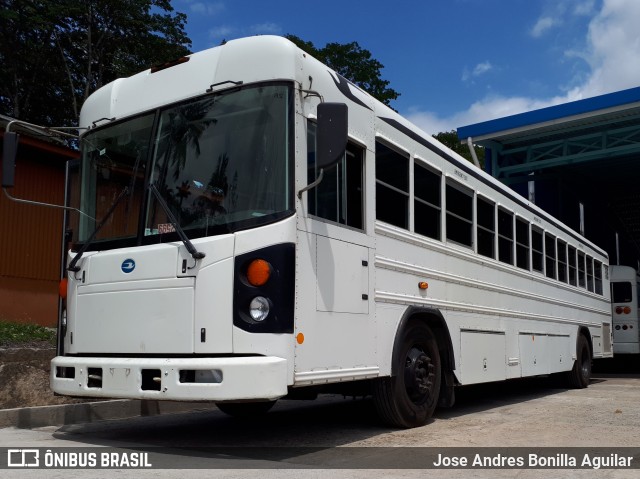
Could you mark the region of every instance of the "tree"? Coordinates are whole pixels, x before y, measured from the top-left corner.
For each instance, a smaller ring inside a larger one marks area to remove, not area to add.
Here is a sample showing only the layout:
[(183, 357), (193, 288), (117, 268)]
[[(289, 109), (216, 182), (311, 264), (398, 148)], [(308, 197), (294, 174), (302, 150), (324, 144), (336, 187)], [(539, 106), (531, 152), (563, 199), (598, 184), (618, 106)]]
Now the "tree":
[[(441, 132), (432, 136), (436, 139), (452, 150), (459, 154), (469, 161), (473, 163), (472, 156), (466, 143), (461, 143), (455, 130), (452, 130), (448, 132)], [(479, 145), (474, 145), (475, 152), (481, 167), (484, 169), (485, 159), (485, 149)]]
[(324, 47), (319, 49), (314, 46), (312, 42), (305, 41), (294, 35), (286, 35), (286, 37), (300, 48), (328, 66), (366, 91), (383, 103), (389, 105), (391, 100), (397, 99), (400, 94), (387, 86), (390, 82), (381, 78), (381, 69), (385, 67), (377, 60), (373, 58), (371, 52), (359, 46), (358, 42), (353, 42), (345, 44), (335, 43), (329, 43)]
[(55, 24), (49, 20), (56, 15), (52, 5), (28, 1), (13, 1), (1, 0), (0, 7), (0, 105), (4, 114), (23, 119), (34, 119), (33, 115), (29, 114), (33, 109), (34, 104), (42, 103), (46, 98), (42, 88), (38, 88), (39, 81), (44, 77), (52, 78), (56, 67), (51, 54), (51, 46)]
[(169, 0), (87, 0), (80, 2), (76, 0), (0, 0), (0, 108), (4, 114), (30, 122), (52, 126), (76, 123), (82, 103), (95, 90), (119, 77), (128, 76), (155, 64), (159, 64), (188, 54), (191, 43), (184, 30), (187, 15), (174, 11)]

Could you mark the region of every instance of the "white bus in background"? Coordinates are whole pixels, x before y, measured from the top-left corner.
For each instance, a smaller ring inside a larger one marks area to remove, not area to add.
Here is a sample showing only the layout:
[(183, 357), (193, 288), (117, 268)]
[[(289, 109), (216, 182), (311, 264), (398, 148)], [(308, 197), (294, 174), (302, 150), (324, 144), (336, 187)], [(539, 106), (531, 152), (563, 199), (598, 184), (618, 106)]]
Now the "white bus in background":
[(633, 267), (612, 265), (610, 271), (611, 292), (613, 315), (613, 349), (615, 354), (640, 354), (640, 326), (638, 304), (638, 293), (640, 289), (640, 277)]
[(310, 397), (326, 391), (355, 391), (371, 395), (383, 420), (399, 427), (419, 426), (428, 420), (437, 405), (452, 406), (455, 386), (563, 372), (575, 388), (589, 385), (592, 358), (611, 357), (611, 313), (607, 253), (463, 159), (284, 38), (264, 36), (238, 40), (114, 82), (98, 90), (83, 104), (80, 175), (71, 183), (71, 198), (84, 213), (74, 224), (74, 245), (69, 253), (66, 311), (60, 322), (60, 351), (52, 362), (51, 385), (56, 393), (74, 396), (216, 401), (223, 411), (236, 415), (265, 412), (281, 397)]

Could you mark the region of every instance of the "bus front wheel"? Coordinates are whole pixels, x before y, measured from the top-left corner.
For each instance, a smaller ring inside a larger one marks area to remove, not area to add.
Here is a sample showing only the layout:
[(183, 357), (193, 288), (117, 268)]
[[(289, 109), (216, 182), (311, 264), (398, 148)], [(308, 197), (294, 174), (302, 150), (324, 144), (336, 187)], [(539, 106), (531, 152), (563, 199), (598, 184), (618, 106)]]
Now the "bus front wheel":
[(435, 338), (430, 328), (421, 321), (413, 321), (405, 327), (395, 352), (394, 364), (398, 365), (392, 376), (387, 378), (381, 378), (375, 381), (373, 391), (374, 402), (379, 415), (388, 424), (398, 427), (408, 428), (420, 426), (426, 423), (433, 413), (438, 402), (441, 379), (441, 366), (439, 352)]

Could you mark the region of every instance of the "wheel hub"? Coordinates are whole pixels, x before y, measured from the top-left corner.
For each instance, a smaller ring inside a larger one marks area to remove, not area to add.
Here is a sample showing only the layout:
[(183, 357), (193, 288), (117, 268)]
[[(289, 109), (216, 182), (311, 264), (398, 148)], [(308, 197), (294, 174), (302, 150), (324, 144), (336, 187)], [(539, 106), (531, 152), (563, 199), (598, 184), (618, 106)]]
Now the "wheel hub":
[(424, 351), (414, 346), (408, 353), (406, 358), (404, 375), (405, 385), (409, 398), (416, 404), (422, 404), (427, 400), (433, 388), (434, 368), (431, 360)]

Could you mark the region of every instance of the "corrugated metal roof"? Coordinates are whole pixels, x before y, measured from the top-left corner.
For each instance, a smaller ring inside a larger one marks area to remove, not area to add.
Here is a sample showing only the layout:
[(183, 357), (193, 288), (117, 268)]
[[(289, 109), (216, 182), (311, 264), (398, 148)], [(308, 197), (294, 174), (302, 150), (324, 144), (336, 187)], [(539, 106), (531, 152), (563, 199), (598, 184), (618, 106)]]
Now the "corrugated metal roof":
[(629, 89), (532, 111), (465, 126), (457, 128), (458, 138), (465, 141), (470, 136), (475, 142), (490, 139), (501, 139), (507, 136), (516, 136), (520, 134), (531, 134), (535, 131), (539, 133), (543, 130), (551, 131), (558, 128), (575, 127), (592, 123), (596, 117), (598, 122), (605, 120), (612, 121), (627, 116), (640, 114), (640, 87)]

